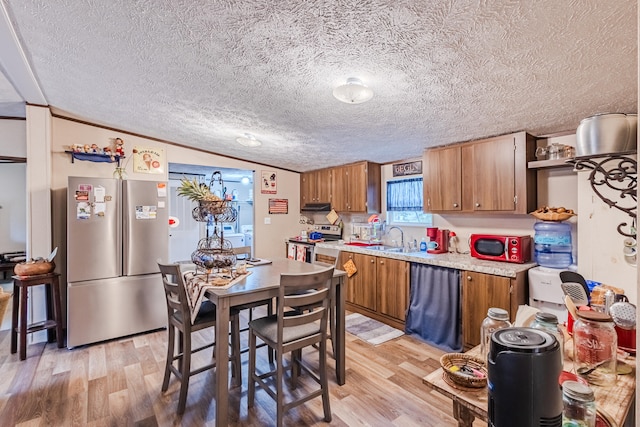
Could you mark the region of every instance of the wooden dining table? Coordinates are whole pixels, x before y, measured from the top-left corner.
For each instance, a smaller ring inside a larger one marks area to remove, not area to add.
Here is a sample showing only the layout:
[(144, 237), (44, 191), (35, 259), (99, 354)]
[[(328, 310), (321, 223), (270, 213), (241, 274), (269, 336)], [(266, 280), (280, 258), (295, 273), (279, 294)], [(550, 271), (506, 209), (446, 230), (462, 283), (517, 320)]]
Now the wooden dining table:
[[(327, 266), (300, 262), (283, 258), (274, 260), (271, 264), (256, 266), (248, 270), (252, 272), (243, 279), (226, 289), (209, 288), (205, 296), (216, 305), (216, 321), (215, 334), (216, 338), (215, 355), (216, 360), (227, 360), (229, 348), (229, 325), (230, 309), (235, 306), (259, 301), (278, 296), (281, 273), (295, 274), (308, 273), (325, 269)], [(334, 340), (334, 347), (335, 367), (337, 383), (342, 386), (345, 382), (345, 298), (344, 279), (346, 272), (339, 270), (335, 270), (332, 284), (335, 288), (336, 324), (336, 336)], [(228, 413), (229, 369), (228, 363), (219, 363), (215, 369), (216, 399), (216, 426), (222, 427), (228, 425)]]

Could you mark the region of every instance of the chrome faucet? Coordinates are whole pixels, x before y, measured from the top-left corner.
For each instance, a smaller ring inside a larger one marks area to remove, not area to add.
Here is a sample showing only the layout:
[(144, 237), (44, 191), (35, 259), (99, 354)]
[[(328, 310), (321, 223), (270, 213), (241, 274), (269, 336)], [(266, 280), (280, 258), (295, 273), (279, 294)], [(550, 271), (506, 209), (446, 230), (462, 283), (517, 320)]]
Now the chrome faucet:
[(391, 230), (395, 229), (399, 230), (401, 234), (401, 238), (400, 247), (403, 248), (404, 248), (404, 235), (403, 231), (400, 227), (394, 226), (388, 228), (387, 232), (388, 234)]

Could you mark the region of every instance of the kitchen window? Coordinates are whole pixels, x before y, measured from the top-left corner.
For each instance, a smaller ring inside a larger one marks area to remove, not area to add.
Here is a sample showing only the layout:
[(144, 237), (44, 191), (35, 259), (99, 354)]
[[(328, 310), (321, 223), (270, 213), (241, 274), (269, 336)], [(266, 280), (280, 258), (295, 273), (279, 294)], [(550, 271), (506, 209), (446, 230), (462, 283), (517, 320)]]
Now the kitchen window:
[(387, 219), (390, 224), (427, 225), (432, 225), (432, 215), (423, 212), (423, 178), (412, 178), (410, 179), (404, 179), (387, 181)]

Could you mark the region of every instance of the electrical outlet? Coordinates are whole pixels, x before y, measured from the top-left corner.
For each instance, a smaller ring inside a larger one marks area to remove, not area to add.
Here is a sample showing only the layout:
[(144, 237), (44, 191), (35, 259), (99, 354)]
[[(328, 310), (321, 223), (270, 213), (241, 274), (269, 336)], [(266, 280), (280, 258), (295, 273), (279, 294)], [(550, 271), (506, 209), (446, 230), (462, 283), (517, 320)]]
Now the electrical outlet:
[(265, 217), (264, 220), (264, 224), (267, 224), (265, 225), (271, 224), (271, 218), (269, 217)]

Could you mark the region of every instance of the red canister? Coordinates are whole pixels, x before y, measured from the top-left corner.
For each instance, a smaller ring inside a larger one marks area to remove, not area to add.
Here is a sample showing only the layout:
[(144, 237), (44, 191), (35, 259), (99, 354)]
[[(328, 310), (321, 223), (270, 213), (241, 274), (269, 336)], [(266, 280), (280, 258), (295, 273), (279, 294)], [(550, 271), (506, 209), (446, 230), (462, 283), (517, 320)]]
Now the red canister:
[(624, 329), (616, 325), (615, 328), (618, 338), (618, 347), (622, 350), (635, 354), (636, 350), (636, 329)]

